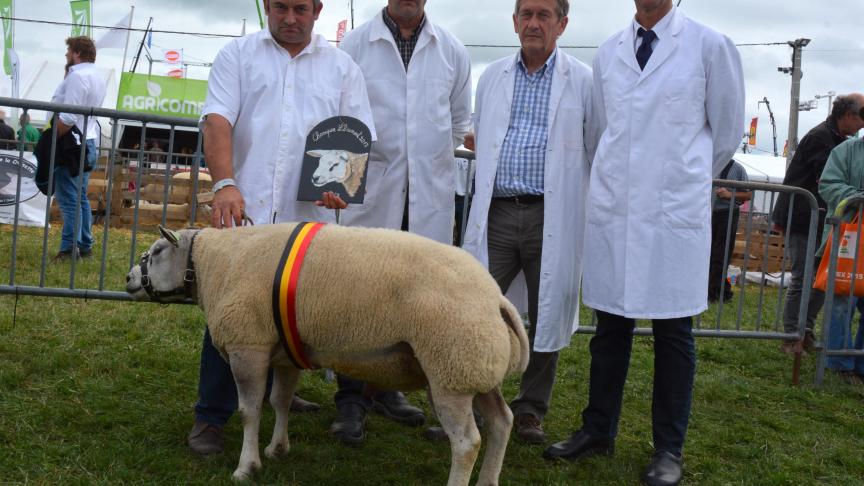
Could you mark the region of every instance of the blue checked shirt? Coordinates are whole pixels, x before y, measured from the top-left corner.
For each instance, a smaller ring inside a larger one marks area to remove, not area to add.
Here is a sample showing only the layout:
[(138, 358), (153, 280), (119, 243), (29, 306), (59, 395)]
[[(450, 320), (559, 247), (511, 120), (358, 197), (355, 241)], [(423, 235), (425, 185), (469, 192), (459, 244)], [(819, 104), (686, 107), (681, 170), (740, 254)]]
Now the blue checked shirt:
[(544, 194), (544, 172), (548, 133), (548, 111), (555, 60), (557, 55), (557, 49), (549, 58), (544, 66), (532, 74), (528, 74), (521, 57), (517, 63), (514, 92), (509, 125), (500, 153), (493, 193), (493, 197), (505, 197), (529, 194)]

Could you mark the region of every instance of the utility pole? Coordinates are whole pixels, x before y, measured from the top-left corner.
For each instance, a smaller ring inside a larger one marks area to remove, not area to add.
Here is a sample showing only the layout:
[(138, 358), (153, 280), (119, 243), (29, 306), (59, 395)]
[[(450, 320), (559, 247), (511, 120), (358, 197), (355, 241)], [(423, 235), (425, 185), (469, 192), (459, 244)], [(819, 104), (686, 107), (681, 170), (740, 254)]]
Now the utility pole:
[(775, 117), (771, 108), (770, 103), (766, 96), (762, 98), (764, 99), (757, 103), (757, 109), (760, 104), (765, 104), (767, 109), (768, 110), (773, 133), (773, 153), (775, 157), (779, 156), (777, 144), (777, 133)]
[(810, 43), (810, 39), (800, 38), (793, 41), (789, 41), (788, 45), (793, 48), (792, 59), (792, 67), (779, 67), (778, 71), (792, 75), (789, 126), (787, 156), (786, 166), (788, 168), (798, 144), (798, 139), (797, 135), (798, 131), (800, 91), (800, 84), (803, 74), (801, 69), (802, 53), (803, 47), (805, 47)]
[(833, 106), (833, 99), (836, 95), (835, 91), (832, 90), (827, 92), (827, 93), (823, 95), (817, 94), (813, 97), (817, 100), (823, 99), (824, 98), (828, 98), (828, 115), (830, 116)]

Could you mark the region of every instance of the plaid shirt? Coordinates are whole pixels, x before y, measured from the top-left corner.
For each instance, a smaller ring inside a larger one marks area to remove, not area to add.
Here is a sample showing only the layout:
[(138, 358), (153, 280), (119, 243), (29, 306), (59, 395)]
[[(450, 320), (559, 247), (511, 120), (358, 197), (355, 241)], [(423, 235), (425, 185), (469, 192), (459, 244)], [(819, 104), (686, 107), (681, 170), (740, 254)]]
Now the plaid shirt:
[(520, 54), (517, 64), (514, 93), (508, 130), (501, 148), (493, 193), (493, 197), (505, 197), (529, 194), (544, 194), (544, 172), (548, 133), (548, 118), (551, 89), (555, 61), (557, 54), (557, 49), (541, 68), (532, 74), (528, 74)]
[(391, 32), (407, 72), (408, 65), (415, 49), (417, 41), (426, 21), (425, 14), (417, 28), (409, 39), (403, 39), (399, 28), (395, 22), (390, 16), (387, 11), (387, 6), (382, 11), (383, 20), (385, 24)]

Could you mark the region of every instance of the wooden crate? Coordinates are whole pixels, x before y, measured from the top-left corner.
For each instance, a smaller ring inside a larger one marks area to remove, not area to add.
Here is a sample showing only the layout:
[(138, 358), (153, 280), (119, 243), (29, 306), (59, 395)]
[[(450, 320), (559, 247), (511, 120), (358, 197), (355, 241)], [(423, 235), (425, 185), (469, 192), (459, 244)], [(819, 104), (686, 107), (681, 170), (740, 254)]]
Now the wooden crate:
[[(747, 223), (747, 213), (742, 212), (739, 219), (734, 250), (729, 263), (743, 269), (746, 267), (747, 272), (757, 272), (778, 273), (784, 270), (783, 266), (784, 246), (784, 234), (772, 231), (769, 223), (754, 219), (751, 223), (748, 248)], [(788, 258), (785, 263), (787, 272), (791, 267)], [(745, 266), (745, 249), (748, 256)]]

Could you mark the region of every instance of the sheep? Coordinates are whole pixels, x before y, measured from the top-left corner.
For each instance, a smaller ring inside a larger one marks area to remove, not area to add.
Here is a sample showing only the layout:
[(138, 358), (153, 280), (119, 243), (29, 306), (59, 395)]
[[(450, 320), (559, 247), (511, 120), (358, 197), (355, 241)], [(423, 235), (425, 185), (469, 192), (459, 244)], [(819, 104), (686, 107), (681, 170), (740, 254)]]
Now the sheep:
[[(393, 230), (317, 225), (319, 230), (307, 248), (298, 277), (296, 300), (296, 330), (309, 363), (367, 381), (380, 388), (405, 391), (426, 388), (432, 404), (450, 440), (452, 457), (448, 485), (467, 485), (479, 451), (480, 437), (472, 412), (472, 401), (486, 420), (488, 445), (477, 484), (497, 485), (513, 418), (499, 388), (506, 374), (522, 373), (528, 365), (529, 343), (517, 310), (504, 296), (487, 270), (465, 251), (408, 233)], [(275, 369), (270, 401), (277, 415), (272, 439), (264, 452), (272, 459), (288, 452), (287, 415), (300, 370), (292, 361), (274, 324), (273, 289), (283, 252), (292, 233), (306, 224), (287, 223), (218, 230), (213, 229), (170, 231), (160, 227), (162, 236), (127, 275), (127, 291), (137, 300), (175, 301), (190, 298), (198, 303), (204, 313), (214, 344), (229, 362), (236, 381), (244, 430), (242, 451), (234, 479), (248, 479), (261, 465), (258, 447), (259, 424), (268, 365)]]
[(306, 153), (313, 157), (320, 157), (319, 164), (312, 177), (312, 182), (317, 188), (333, 182), (341, 183), (351, 198), (359, 191), (369, 154), (357, 154), (342, 150), (313, 150)]

